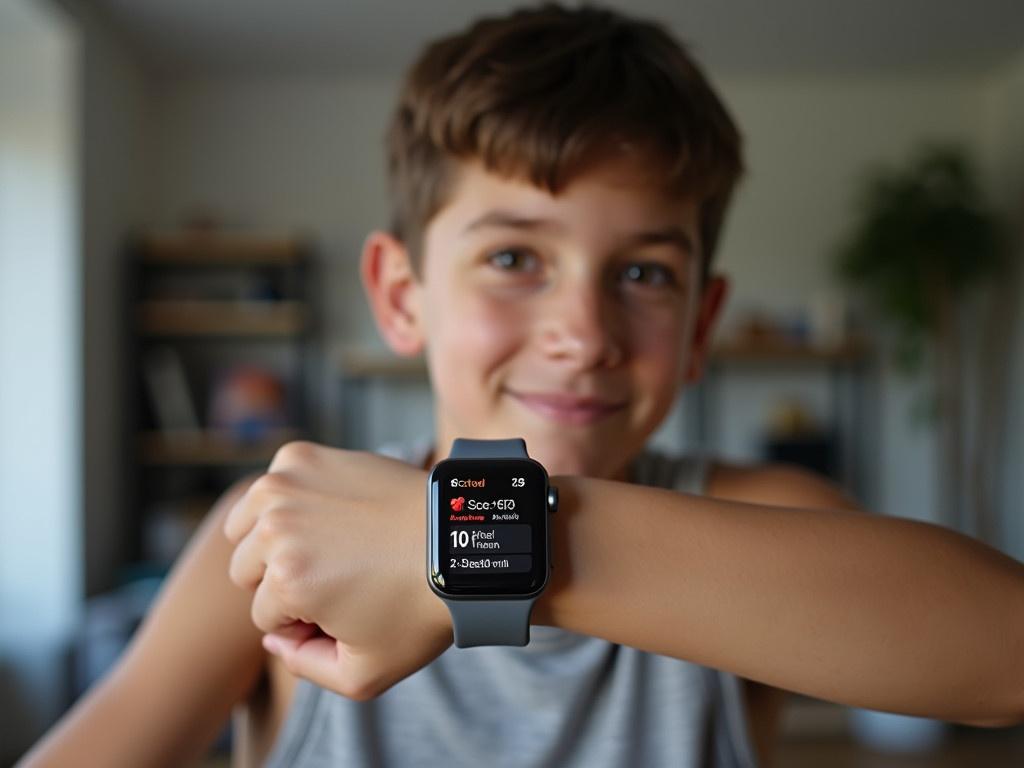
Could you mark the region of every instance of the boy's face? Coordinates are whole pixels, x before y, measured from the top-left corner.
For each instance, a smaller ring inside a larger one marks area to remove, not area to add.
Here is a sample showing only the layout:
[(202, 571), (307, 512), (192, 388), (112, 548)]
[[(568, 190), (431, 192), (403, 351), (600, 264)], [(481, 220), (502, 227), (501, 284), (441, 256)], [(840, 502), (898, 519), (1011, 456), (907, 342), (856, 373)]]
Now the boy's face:
[[(413, 353), (424, 347), (436, 401), (436, 460), (442, 458), (455, 437), (492, 438), (525, 437), (530, 453), (552, 473), (624, 478), (625, 468), (667, 414), (682, 383), (698, 377), (710, 330), (724, 293), (724, 279), (715, 278), (702, 288), (697, 206), (692, 199), (672, 199), (660, 194), (638, 165), (624, 160), (592, 168), (578, 176), (556, 197), (525, 182), (492, 175), (475, 163), (465, 164), (448, 203), (429, 223), (423, 241), (421, 280), (398, 281), (385, 292), (389, 299), (371, 296), (382, 331), (399, 353)], [(381, 258), (401, 259), (400, 245), (379, 234), (376, 253)], [(388, 329), (379, 301), (390, 301), (398, 307), (400, 327)], [(364, 258), (364, 278), (375, 241), (371, 235)], [(402, 275), (402, 268), (380, 271)]]

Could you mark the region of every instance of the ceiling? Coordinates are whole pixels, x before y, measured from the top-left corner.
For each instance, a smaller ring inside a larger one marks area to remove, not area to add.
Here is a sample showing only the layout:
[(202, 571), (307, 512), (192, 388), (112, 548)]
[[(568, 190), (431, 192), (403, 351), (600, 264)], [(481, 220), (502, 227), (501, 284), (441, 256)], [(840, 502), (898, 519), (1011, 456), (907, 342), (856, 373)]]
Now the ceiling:
[[(969, 71), (991, 68), (1024, 48), (1024, 0), (675, 0), (620, 0), (607, 4), (665, 22), (712, 71), (740, 74), (831, 74), (886, 70)], [(504, 0), (196, 0), (91, 0), (91, 4), (125, 35), (153, 69), (173, 73), (322, 72), (393, 73), (401, 70), (426, 40), (460, 28), (475, 16), (501, 12), (523, 4)]]

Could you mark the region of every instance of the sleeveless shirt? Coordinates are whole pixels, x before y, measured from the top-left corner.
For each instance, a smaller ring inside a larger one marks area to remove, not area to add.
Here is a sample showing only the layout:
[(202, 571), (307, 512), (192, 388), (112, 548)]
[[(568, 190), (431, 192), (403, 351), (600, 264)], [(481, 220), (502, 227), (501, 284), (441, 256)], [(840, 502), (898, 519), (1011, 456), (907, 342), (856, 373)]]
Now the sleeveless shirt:
[[(757, 762), (749, 731), (741, 681), (729, 673), (546, 626), (532, 626), (529, 646), (452, 648), (372, 701), (356, 702), (299, 678), (292, 704), (265, 765), (271, 768), (458, 768), (484, 766), (488, 768), (756, 768)], [(648, 450), (638, 456), (629, 469), (632, 482), (701, 495), (706, 487), (707, 461), (699, 456), (672, 456)], [(383, 447), (377, 452), (422, 466), (432, 445), (429, 440)]]

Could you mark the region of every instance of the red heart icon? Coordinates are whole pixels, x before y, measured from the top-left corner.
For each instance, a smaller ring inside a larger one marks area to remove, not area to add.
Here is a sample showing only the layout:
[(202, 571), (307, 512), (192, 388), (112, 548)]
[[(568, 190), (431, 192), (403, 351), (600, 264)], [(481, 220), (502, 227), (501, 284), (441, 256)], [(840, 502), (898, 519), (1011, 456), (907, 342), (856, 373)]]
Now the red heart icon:
[(451, 506), (453, 511), (457, 512), (461, 511), (465, 501), (464, 497), (455, 498), (450, 499)]

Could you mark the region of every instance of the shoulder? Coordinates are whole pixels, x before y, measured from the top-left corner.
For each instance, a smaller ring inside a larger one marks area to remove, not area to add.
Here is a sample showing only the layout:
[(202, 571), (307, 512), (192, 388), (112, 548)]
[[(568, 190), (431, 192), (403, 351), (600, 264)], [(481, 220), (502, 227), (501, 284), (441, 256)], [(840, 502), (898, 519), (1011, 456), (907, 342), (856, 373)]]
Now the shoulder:
[(731, 462), (699, 453), (676, 453), (647, 448), (637, 456), (632, 468), (632, 481), (639, 484), (670, 487), (699, 487), (704, 495), (725, 500), (773, 506), (814, 509), (837, 509), (856, 510), (861, 508), (838, 484), (816, 473), (795, 465), (780, 463), (768, 463), (764, 464)]
[(431, 455), (433, 448), (433, 439), (428, 436), (421, 435), (414, 438), (386, 442), (373, 447), (372, 452), (377, 454), (422, 467)]
[(706, 494), (712, 497), (735, 501), (773, 506), (814, 509), (838, 509), (857, 510), (861, 507), (836, 483), (818, 474), (794, 465), (780, 464), (747, 465), (715, 461), (709, 466)]

